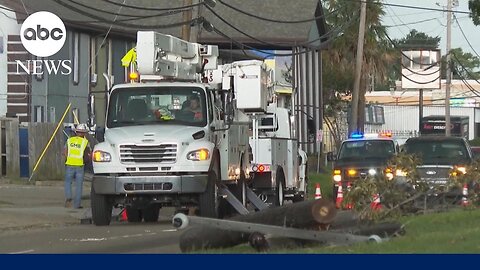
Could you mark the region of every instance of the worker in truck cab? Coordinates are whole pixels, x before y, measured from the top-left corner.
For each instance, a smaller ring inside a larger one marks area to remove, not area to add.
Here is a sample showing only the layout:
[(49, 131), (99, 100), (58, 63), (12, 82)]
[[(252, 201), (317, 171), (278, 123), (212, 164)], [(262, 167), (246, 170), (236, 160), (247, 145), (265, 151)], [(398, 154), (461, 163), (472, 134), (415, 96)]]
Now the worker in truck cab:
[(199, 100), (198, 96), (191, 96), (183, 105), (183, 110), (194, 113), (192, 115), (194, 121), (199, 121), (203, 119), (203, 114), (202, 110), (200, 106), (200, 98)]

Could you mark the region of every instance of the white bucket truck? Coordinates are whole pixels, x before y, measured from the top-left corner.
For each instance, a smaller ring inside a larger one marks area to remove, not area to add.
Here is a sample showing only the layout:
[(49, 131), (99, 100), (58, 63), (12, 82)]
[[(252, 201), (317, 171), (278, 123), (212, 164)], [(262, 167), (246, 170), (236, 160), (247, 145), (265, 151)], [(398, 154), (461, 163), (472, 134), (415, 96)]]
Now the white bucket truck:
[[(102, 142), (96, 145), (93, 152), (93, 163), (94, 173), (91, 194), (92, 220), (97, 225), (110, 225), (113, 206), (125, 207), (129, 221), (141, 221), (152, 222), (157, 220), (161, 206), (187, 207), (196, 206), (201, 216), (220, 217), (234, 209), (243, 214), (247, 213), (247, 200), (259, 210), (267, 206), (248, 188), (249, 184), (262, 195), (267, 186), (256, 187), (253, 182), (257, 177), (252, 170), (249, 142), (250, 115), (267, 113), (268, 74), (262, 61), (242, 61), (222, 66), (217, 66), (218, 47), (187, 42), (172, 36), (150, 31), (138, 31), (137, 38), (135, 71), (139, 78), (128, 83), (113, 86), (109, 92), (105, 128)], [(295, 152), (293, 160), (289, 159), (290, 165), (283, 167), (286, 180), (296, 173), (285, 168), (296, 164), (296, 149), (291, 147), (292, 153), (283, 153), (287, 156)], [(291, 189), (301, 186), (297, 182), (301, 179), (294, 175), (295, 183), (285, 182), (283, 187)], [(270, 192), (279, 186), (274, 182), (270, 182)], [(278, 179), (278, 174), (272, 173), (274, 180)], [(258, 133), (252, 140), (259, 140)], [(276, 171), (279, 166), (272, 166)]]

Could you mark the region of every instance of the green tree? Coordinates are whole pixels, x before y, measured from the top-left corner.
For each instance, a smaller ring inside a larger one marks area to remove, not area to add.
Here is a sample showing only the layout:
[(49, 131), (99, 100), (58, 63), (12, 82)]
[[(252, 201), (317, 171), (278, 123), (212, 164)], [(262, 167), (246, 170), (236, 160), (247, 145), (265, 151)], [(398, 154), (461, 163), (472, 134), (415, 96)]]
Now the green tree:
[(476, 25), (480, 25), (480, 0), (469, 0), (468, 5), (470, 12), (471, 10), (470, 17), (471, 17), (474, 24)]
[[(335, 11), (325, 19), (330, 27), (343, 29), (343, 31), (337, 36), (328, 50), (323, 51), (323, 75), (324, 97), (326, 109), (325, 116), (329, 116), (329, 112), (333, 113), (338, 112), (338, 106), (342, 104), (339, 98), (339, 94), (350, 94), (353, 88), (354, 75), (359, 23), (360, 1), (342, 0), (329, 0), (324, 3), (328, 13)], [(388, 68), (394, 62), (395, 54), (393, 48), (386, 39), (386, 31), (385, 27), (381, 25), (381, 18), (384, 14), (383, 7), (380, 0), (368, 0), (366, 16), (366, 21), (364, 47), (364, 55), (360, 88), (359, 109), (358, 116), (359, 114), (358, 125), (362, 130), (365, 122), (365, 92), (372, 87), (369, 86), (370, 78), (373, 76), (376, 82), (383, 82), (388, 80)]]
[[(451, 56), (452, 65), (453, 79), (480, 79), (480, 71), (478, 71), (480, 64), (480, 58), (472, 54), (467, 52), (463, 52), (462, 48), (455, 48), (451, 50), (452, 58)], [(442, 56), (442, 65), (441, 70), (442, 78), (446, 78), (446, 56)]]
[(415, 29), (411, 29), (411, 30), (407, 36), (401, 39), (395, 40), (396, 46), (402, 49), (435, 49), (439, 47), (441, 38), (437, 36), (436, 37), (432, 37), (423, 32), (419, 32)]

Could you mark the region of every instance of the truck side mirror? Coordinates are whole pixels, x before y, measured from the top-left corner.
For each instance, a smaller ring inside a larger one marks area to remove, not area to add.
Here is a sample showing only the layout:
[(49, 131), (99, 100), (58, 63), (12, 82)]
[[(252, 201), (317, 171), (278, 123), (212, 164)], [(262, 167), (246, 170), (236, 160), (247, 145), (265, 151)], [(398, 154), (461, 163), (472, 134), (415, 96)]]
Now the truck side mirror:
[(335, 161), (336, 159), (336, 158), (333, 152), (328, 152), (327, 155), (327, 160), (330, 161)]
[(95, 132), (95, 137), (98, 142), (104, 142), (105, 128), (103, 127), (96, 127)]

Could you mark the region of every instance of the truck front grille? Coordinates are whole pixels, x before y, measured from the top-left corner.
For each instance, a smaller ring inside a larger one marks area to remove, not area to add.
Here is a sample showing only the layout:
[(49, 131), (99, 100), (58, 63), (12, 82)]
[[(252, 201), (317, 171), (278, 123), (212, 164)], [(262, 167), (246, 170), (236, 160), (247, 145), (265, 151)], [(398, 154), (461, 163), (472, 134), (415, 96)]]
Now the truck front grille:
[(175, 144), (146, 145), (141, 145), (130, 144), (126, 145), (120, 145), (120, 159), (121, 163), (125, 164), (148, 163), (159, 163), (164, 164), (171, 163), (175, 163), (176, 159), (177, 151), (177, 145)]

